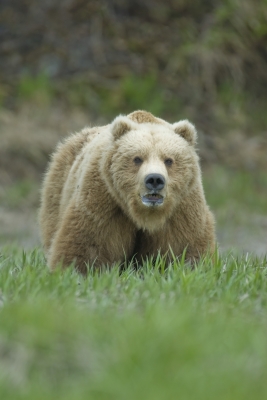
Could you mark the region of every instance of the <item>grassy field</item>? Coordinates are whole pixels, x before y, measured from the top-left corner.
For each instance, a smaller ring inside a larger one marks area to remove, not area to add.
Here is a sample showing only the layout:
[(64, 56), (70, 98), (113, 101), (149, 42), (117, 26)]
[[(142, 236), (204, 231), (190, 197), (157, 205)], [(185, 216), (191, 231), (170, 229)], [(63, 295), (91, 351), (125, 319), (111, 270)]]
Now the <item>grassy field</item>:
[[(1, 3), (0, 140), (0, 400), (137, 400), (267, 400), (267, 171), (266, 54), (266, 1), (187, 2), (178, 0), (145, 2), (109, 1), (88, 2), (75, 0), (55, 3), (44, 1), (42, 7), (32, 0)], [(50, 274), (40, 248), (37, 221), (41, 180), (51, 153), (61, 138), (88, 125), (106, 125), (119, 114), (131, 112), (136, 109), (146, 109), (171, 122), (187, 118), (196, 124), (199, 134), (199, 152), (203, 167), (203, 183), (208, 203), (215, 215), (220, 254), (214, 263), (204, 258), (193, 271), (183, 261), (167, 266), (160, 257), (153, 267), (149, 261), (135, 271), (129, 264), (121, 274), (118, 267), (98, 273), (91, 271), (86, 280), (71, 270)]]
[(99, 274), (91, 272), (85, 280), (70, 269), (64, 272), (48, 273), (42, 253), (38, 250), (26, 252), (16, 247), (2, 248), (0, 264), (0, 398), (5, 400), (70, 399), (144, 399), (148, 400), (167, 399), (267, 399), (267, 276), (267, 258), (239, 257), (228, 254), (217, 257), (215, 264), (205, 258), (193, 272), (183, 261), (166, 266), (163, 259), (158, 259), (154, 268), (149, 260), (137, 271), (128, 266), (121, 274), (117, 267)]
[(86, 125), (86, 120), (78, 113), (76, 118), (65, 119), (58, 111), (53, 117), (41, 116), (51, 124), (47, 127), (39, 115), (36, 122), (23, 114), (16, 119), (12, 113), (0, 113), (2, 145), (0, 152), (0, 277), (0, 400), (76, 399), (155, 400), (159, 399), (236, 400), (267, 399), (267, 272), (266, 249), (267, 207), (266, 198), (267, 180), (265, 170), (241, 170), (215, 164), (203, 166), (203, 182), (208, 203), (216, 216), (218, 240), (221, 254), (213, 265), (208, 259), (202, 261), (194, 271), (183, 263), (166, 266), (160, 257), (153, 268), (149, 261), (138, 271), (132, 269), (130, 264), (120, 275), (118, 268), (98, 274), (91, 272), (86, 280), (71, 270), (50, 274), (40, 248), (36, 215), (39, 202), (40, 172), (44, 170), (49, 153), (61, 135)]

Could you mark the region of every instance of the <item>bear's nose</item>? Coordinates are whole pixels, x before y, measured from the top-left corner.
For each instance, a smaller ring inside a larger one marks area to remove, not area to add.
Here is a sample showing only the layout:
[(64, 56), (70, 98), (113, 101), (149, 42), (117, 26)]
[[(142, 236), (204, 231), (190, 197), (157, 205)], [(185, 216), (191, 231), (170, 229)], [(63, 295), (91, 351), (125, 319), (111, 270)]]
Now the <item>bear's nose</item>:
[(150, 174), (145, 177), (145, 185), (147, 189), (152, 190), (160, 190), (164, 188), (165, 184), (165, 177), (160, 174)]

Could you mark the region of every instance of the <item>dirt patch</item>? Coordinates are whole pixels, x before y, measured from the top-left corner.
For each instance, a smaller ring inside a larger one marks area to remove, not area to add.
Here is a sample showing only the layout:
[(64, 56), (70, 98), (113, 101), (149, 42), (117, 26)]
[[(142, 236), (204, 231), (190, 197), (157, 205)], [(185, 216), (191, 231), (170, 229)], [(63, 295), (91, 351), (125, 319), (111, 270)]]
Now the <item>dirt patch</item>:
[(229, 222), (223, 225), (219, 225), (217, 231), (219, 246), (222, 251), (229, 251), (230, 249), (239, 254), (242, 253), (247, 253), (256, 255), (260, 257), (267, 255), (267, 216), (259, 215), (255, 215), (251, 214), (243, 223), (237, 225), (234, 223)]
[(36, 210), (29, 210), (24, 212), (17, 210), (9, 210), (5, 208), (0, 208), (0, 246), (14, 243), (22, 247), (28, 248), (32, 248), (40, 245), (39, 233), (37, 219), (37, 214)]
[(55, 110), (51, 107), (47, 109), (39, 109), (35, 107), (26, 106), (18, 112), (13, 112), (5, 110), (0, 111), (0, 138), (1, 142), (0, 153), (0, 183), (7, 184), (20, 179), (35, 179), (39, 180), (41, 175), (45, 169), (51, 153), (60, 139), (71, 133), (81, 129), (92, 122), (88, 114), (73, 110), (70, 114), (56, 106)]

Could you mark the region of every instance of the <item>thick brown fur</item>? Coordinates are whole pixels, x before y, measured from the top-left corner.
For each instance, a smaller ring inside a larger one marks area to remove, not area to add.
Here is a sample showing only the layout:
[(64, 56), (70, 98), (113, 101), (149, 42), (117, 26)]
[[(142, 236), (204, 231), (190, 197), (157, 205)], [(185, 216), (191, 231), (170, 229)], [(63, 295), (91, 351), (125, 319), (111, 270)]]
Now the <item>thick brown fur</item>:
[[(144, 111), (136, 111), (129, 115), (116, 117), (112, 124), (102, 127), (86, 128), (79, 133), (71, 136), (63, 143), (58, 146), (53, 156), (44, 180), (41, 197), (40, 222), (42, 242), (47, 255), (49, 265), (52, 270), (61, 263), (65, 267), (74, 262), (79, 272), (86, 273), (87, 263), (96, 267), (122, 262), (135, 256), (139, 260), (157, 255), (159, 251), (164, 255), (171, 248), (174, 256), (180, 256), (186, 247), (187, 260), (197, 259), (206, 252), (214, 252), (215, 246), (214, 219), (207, 205), (203, 191), (199, 163), (195, 148), (197, 135), (194, 126), (186, 120), (171, 124)], [(142, 196), (146, 195), (145, 177), (157, 173), (165, 178), (165, 186), (160, 192), (164, 201), (160, 206), (146, 206), (142, 201)], [(167, 165), (166, 160), (172, 160), (172, 165)], [(135, 163), (136, 157), (143, 162)]]

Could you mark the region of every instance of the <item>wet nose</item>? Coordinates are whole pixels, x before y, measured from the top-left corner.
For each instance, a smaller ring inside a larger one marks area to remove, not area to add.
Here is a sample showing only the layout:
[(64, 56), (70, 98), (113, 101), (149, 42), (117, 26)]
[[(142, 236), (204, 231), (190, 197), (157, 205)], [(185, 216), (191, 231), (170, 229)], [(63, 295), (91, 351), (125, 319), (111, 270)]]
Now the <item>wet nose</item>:
[(160, 190), (164, 188), (165, 184), (165, 177), (160, 174), (150, 174), (145, 177), (145, 185), (147, 189), (152, 190)]

